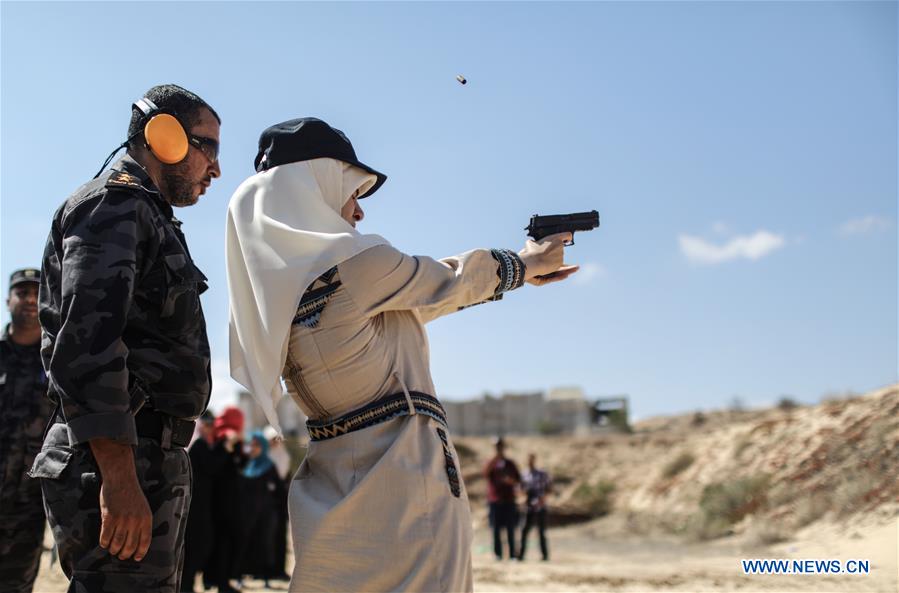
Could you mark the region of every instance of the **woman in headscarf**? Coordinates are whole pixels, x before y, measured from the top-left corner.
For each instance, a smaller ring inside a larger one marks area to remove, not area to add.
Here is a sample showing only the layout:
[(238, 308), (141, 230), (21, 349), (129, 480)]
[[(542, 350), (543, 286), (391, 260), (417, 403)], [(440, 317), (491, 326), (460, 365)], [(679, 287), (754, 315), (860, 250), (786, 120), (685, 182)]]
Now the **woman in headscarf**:
[(265, 588), (269, 587), (268, 580), (280, 574), (279, 563), (283, 571), (283, 559), (276, 558), (277, 551), (275, 541), (279, 511), (278, 507), (284, 495), (285, 486), (269, 453), (269, 442), (262, 431), (254, 431), (251, 435), (249, 443), (248, 462), (243, 471), (244, 493), (244, 501), (242, 512), (245, 525), (241, 556), (244, 574), (249, 574), (265, 581)]
[(236, 589), (233, 584), (240, 579), (240, 554), (244, 525), (241, 520), (244, 497), (242, 492), (241, 473), (248, 460), (243, 448), (244, 414), (238, 407), (227, 407), (215, 418), (213, 431), (214, 439), (213, 452), (215, 472), (213, 480), (213, 504), (212, 511), (216, 536), (213, 554), (203, 573), (203, 580), (206, 587), (217, 586), (220, 593), (233, 593)]
[(311, 441), (306, 456), (290, 486), (289, 504), (295, 564), (290, 591), (472, 591), (470, 507), (443, 412), (430, 376), (425, 323), (466, 306), (497, 298), (527, 281), (539, 285), (564, 279), (578, 269), (563, 264), (563, 243), (570, 235), (555, 235), (537, 243), (529, 241), (519, 253), (502, 249), (477, 249), (442, 260), (403, 254), (378, 235), (360, 234), (355, 228), (364, 216), (358, 201), (373, 194), (387, 177), (359, 161), (345, 134), (312, 117), (275, 125), (263, 132), (255, 162), (257, 172), (237, 189), (229, 205), (227, 225), (227, 259), (231, 312), (231, 375), (257, 397), (271, 424), (278, 426), (274, 408), (282, 393), (279, 377), (283, 375), (289, 394), (306, 415)]

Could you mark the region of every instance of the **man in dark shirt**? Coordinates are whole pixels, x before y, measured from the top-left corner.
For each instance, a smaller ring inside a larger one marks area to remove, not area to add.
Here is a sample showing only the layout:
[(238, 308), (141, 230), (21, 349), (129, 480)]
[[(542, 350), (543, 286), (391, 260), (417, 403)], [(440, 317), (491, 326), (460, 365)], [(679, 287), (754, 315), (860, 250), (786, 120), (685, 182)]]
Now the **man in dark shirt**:
[(183, 447), (189, 443), (195, 420), (207, 406), (210, 389), (209, 347), (199, 296), (206, 288), (205, 277), (194, 264), (172, 207), (194, 205), (220, 171), (218, 162), (219, 118), (212, 108), (195, 94), (172, 84), (154, 87), (133, 106), (126, 144), (128, 153), (103, 174), (79, 188), (55, 213), (44, 255), (39, 315), (43, 331), (42, 354), (51, 396), (59, 403), (56, 420), (32, 469), (32, 476), (42, 478), (43, 495), (63, 570), (71, 580), (70, 590), (178, 592), (184, 535), (191, 488), (189, 461)]
[(516, 489), (520, 481), (520, 476), (518, 468), (512, 460), (505, 457), (504, 452), (505, 444), (503, 438), (497, 438), (495, 442), (496, 455), (490, 461), (485, 470), (488, 489), (487, 495), (489, 507), (490, 522), (493, 529), (494, 550), (497, 560), (503, 560), (503, 549), (501, 539), (501, 531), (505, 528), (507, 535), (510, 559), (516, 558), (515, 537), (515, 530), (518, 520), (518, 515), (516, 503)]
[(47, 378), (40, 361), (40, 329), (37, 306), (40, 271), (32, 268), (13, 271), (7, 303), (11, 319), (0, 337), (0, 591), (11, 593), (31, 593), (37, 575), (43, 541), (45, 518), (39, 482), (27, 477), (26, 473), (40, 449), (44, 430), (54, 409), (47, 395)]

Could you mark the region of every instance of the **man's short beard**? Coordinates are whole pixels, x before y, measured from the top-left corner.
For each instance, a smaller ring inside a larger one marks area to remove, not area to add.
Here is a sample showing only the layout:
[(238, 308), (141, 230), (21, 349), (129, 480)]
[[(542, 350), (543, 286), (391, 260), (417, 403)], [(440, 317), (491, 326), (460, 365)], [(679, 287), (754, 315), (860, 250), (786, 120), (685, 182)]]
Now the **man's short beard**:
[(13, 312), (11, 315), (11, 323), (14, 328), (28, 329), (39, 325), (39, 318), (36, 316), (30, 316), (23, 313), (17, 313)]
[(165, 199), (174, 207), (184, 207), (193, 205), (198, 202), (198, 197), (195, 197), (193, 192), (195, 184), (190, 181), (187, 176), (185, 169), (187, 168), (180, 163), (172, 165), (163, 165), (162, 170), (162, 180), (160, 189)]

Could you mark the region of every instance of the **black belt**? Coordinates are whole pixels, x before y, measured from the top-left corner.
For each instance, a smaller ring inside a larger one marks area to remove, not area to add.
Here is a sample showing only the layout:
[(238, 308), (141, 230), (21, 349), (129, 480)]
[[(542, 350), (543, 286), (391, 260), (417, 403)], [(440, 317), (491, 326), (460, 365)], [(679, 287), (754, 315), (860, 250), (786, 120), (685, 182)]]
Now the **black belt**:
[[(352, 411), (334, 420), (307, 420), (306, 425), (311, 441), (321, 441), (366, 428), (399, 417), (412, 415), (405, 393), (400, 393), (385, 397), (365, 406)], [(416, 413), (426, 415), (447, 426), (445, 410), (437, 399), (427, 394), (413, 391), (408, 393)]]
[(137, 436), (158, 440), (161, 447), (165, 449), (174, 447), (181, 448), (188, 446), (194, 433), (195, 421), (177, 418), (150, 408), (144, 407), (134, 417)]

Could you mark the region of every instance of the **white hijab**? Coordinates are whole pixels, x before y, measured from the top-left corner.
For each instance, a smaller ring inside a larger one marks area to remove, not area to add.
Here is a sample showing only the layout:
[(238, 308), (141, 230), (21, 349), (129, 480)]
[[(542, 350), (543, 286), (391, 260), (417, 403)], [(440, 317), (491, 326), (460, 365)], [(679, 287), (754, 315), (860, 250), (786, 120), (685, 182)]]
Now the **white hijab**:
[(388, 242), (380, 236), (360, 234), (340, 216), (341, 208), (358, 189), (361, 196), (376, 182), (375, 176), (344, 162), (329, 157), (281, 165), (251, 176), (237, 188), (229, 203), (226, 231), (226, 258), (230, 305), (230, 375), (256, 398), (271, 425), (281, 432), (275, 408), (283, 393), (280, 378), (286, 358), (291, 324), (303, 292), (319, 276), (332, 267), (367, 249)]

